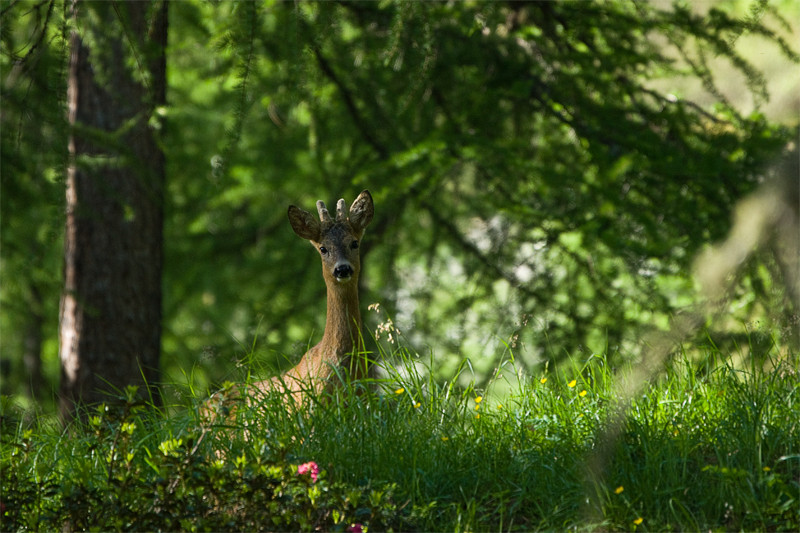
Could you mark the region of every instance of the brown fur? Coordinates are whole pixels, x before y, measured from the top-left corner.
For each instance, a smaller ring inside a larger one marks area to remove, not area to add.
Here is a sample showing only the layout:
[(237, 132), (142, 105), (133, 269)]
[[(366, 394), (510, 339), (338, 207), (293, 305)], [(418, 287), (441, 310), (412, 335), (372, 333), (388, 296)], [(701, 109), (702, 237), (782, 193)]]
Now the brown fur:
[[(366, 189), (357, 198), (348, 212), (343, 198), (337, 203), (336, 218), (332, 220), (323, 202), (317, 202), (320, 220), (316, 220), (311, 214), (294, 206), (289, 206), (288, 215), (292, 227), (297, 235), (310, 241), (321, 254), (323, 278), (327, 287), (327, 314), (325, 330), (321, 341), (305, 353), (298, 364), (280, 376), (254, 383), (251, 387), (262, 393), (280, 391), (285, 393), (286, 401), (296, 407), (302, 406), (305, 393), (310, 393), (316, 396), (340, 383), (337, 374), (344, 372), (356, 379), (367, 376), (370, 370), (361, 335), (361, 320), (358, 293), (358, 283), (360, 272), (360, 260), (359, 245), (365, 229), (372, 219), (374, 212), (373, 199)], [(207, 401), (202, 411), (206, 418), (216, 419), (221, 404), (226, 406), (227, 416), (232, 416), (233, 407), (227, 400), (235, 400), (241, 396), (242, 386), (237, 386), (220, 398), (216, 395)]]

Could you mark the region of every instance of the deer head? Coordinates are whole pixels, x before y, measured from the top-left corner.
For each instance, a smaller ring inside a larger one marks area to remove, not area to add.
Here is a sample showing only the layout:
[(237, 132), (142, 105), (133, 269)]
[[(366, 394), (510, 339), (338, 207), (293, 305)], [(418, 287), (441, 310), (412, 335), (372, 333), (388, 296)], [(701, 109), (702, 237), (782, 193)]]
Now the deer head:
[(344, 285), (357, 284), (360, 271), (360, 262), (359, 245), (365, 229), (372, 219), (374, 214), (373, 200), (368, 190), (363, 190), (353, 203), (348, 213), (344, 198), (337, 201), (336, 218), (332, 219), (323, 201), (316, 202), (320, 220), (315, 219), (311, 214), (293, 205), (288, 208), (288, 217), (295, 233), (302, 238), (309, 240), (319, 252), (322, 262), (324, 279), (329, 288), (340, 284)]

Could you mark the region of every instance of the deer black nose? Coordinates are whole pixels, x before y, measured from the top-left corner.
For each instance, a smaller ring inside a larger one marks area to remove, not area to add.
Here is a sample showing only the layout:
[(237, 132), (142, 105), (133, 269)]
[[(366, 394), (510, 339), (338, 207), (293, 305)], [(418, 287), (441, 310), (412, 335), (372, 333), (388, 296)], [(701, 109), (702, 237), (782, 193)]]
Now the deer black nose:
[(348, 279), (352, 276), (354, 272), (352, 266), (348, 264), (342, 264), (337, 266), (336, 266), (333, 272), (334, 277), (340, 280), (344, 280)]

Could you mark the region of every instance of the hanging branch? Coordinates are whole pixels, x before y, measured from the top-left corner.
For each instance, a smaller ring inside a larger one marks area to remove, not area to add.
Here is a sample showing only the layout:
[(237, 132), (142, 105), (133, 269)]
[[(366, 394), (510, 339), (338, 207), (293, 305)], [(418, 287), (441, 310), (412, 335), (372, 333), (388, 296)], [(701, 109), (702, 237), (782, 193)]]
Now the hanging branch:
[(387, 148), (380, 143), (372, 133), (366, 123), (366, 122), (359, 112), (352, 95), (341, 80), (336, 74), (329, 62), (326, 59), (317, 45), (313, 45), (313, 49), (314, 53), (321, 70), (336, 86), (340, 92), (347, 108), (356, 126), (364, 139), (378, 154), (381, 159), (386, 160), (389, 156), (389, 152)]
[(246, 32), (240, 29), (234, 32), (233, 38), (235, 51), (240, 58), (240, 63), (237, 69), (237, 76), (239, 80), (235, 88), (239, 92), (234, 111), (235, 123), (227, 132), (228, 141), (222, 153), (223, 169), (240, 139), (244, 123), (248, 97), (248, 84), (253, 62), (257, 21), (254, 1), (242, 3), (245, 7), (245, 13), (240, 21), (240, 27), (246, 25)]

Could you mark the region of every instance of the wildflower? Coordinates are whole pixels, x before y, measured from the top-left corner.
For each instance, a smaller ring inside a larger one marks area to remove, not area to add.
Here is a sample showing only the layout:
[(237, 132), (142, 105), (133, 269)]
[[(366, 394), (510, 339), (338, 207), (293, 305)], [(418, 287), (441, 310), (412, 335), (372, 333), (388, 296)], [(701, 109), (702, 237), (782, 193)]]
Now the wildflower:
[(762, 469), (763, 472), (770, 472), (771, 470), (772, 469), (768, 466), (764, 466)]
[(347, 528), (347, 532), (350, 533), (363, 533), (366, 531), (361, 523), (353, 523)]
[(541, 385), (546, 383), (548, 378), (547, 377), (543, 377), (540, 380)]
[(414, 403), (414, 408), (419, 408), (421, 406), (421, 402), (418, 401)]
[(585, 397), (587, 395), (587, 391), (585, 389), (583, 390), (579, 393), (580, 398), (581, 397)]
[(633, 524), (638, 526), (638, 525), (642, 524), (643, 520), (643, 518), (641, 517), (639, 517), (633, 521)]
[(405, 389), (402, 387), (399, 388), (394, 391), (394, 393), (399, 395), (405, 392)]
[(376, 302), (377, 303), (373, 303), (368, 306), (368, 310), (372, 311), (379, 312), (380, 308), (380, 303)]
[(481, 396), (477, 396), (475, 399), (475, 403), (478, 404), (482, 401), (483, 397)]
[(446, 436), (442, 436), (441, 439), (443, 442), (447, 442), (449, 439), (450, 438)]
[(380, 339), (382, 333), (387, 333), (387, 339), (392, 345), (394, 342), (401, 333), (395, 326), (391, 318), (387, 318), (386, 322), (377, 325), (377, 328), (374, 335), (376, 340)]
[(297, 475), (303, 475), (309, 472), (312, 482), (316, 482), (318, 478), (319, 471), (319, 467), (315, 462), (312, 461), (299, 465), (298, 464)]
[(573, 388), (576, 386), (577, 382), (574, 378), (573, 380), (568, 383), (568, 387)]
[(614, 493), (618, 495), (622, 493), (624, 491), (624, 487), (623, 486), (619, 486), (615, 489)]

